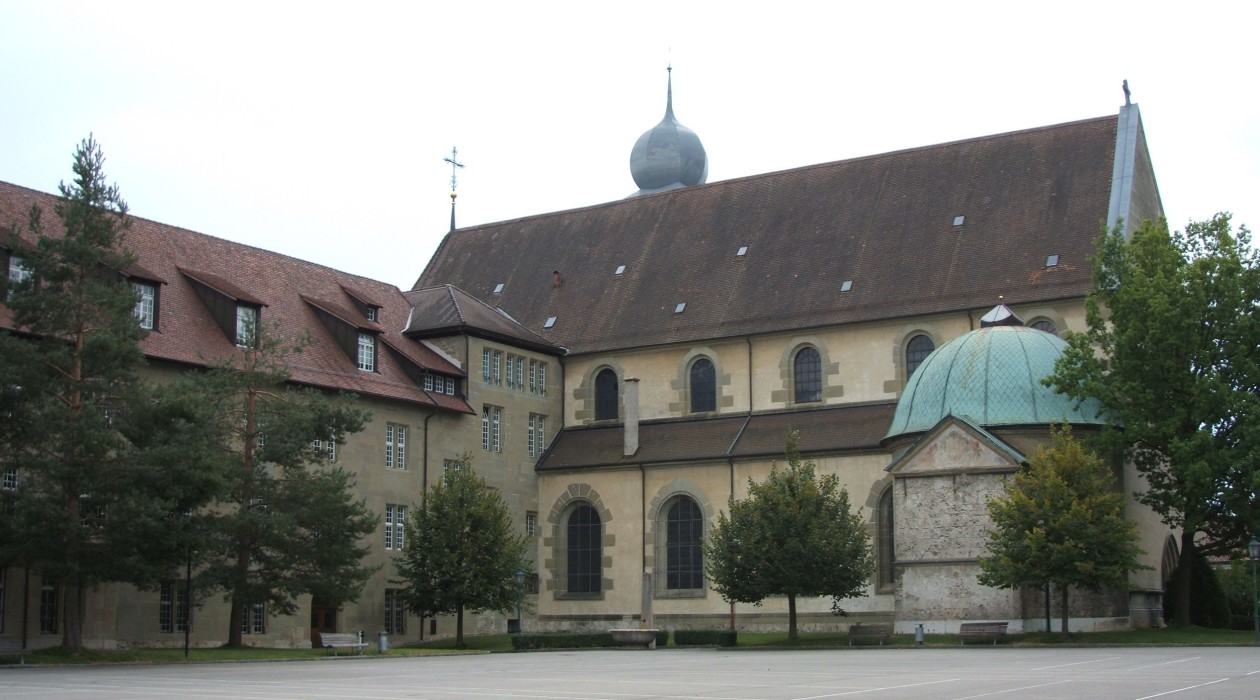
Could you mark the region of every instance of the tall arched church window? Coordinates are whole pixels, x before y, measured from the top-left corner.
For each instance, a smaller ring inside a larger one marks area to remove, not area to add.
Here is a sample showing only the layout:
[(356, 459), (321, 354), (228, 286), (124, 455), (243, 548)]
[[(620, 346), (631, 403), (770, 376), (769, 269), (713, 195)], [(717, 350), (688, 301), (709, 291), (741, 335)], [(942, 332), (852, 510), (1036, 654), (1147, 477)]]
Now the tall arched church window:
[(693, 499), (681, 496), (669, 507), (666, 520), (667, 543), (666, 548), (666, 590), (698, 589), (703, 587), (703, 557), (702, 553), (703, 517), (700, 508)]
[(567, 592), (572, 593), (597, 593), (601, 591), (602, 566), (602, 534), (600, 517), (591, 505), (579, 505), (571, 511), (566, 525), (567, 569)]
[(793, 362), (794, 385), (795, 389), (794, 396), (797, 403), (822, 401), (821, 380), (821, 360), (818, 351), (811, 347), (806, 347), (797, 352)]
[(890, 484), (880, 496), (876, 509), (876, 546), (878, 586), (882, 589), (893, 586), (893, 576), (894, 544), (893, 533), (893, 490)]
[(933, 341), (926, 335), (920, 334), (913, 337), (906, 346), (906, 378), (909, 379), (918, 367), (935, 348)]
[(618, 379), (616, 373), (611, 368), (605, 368), (598, 373), (595, 380), (595, 420), (615, 420), (618, 416)]
[(689, 379), (690, 401), (690, 412), (716, 411), (716, 381), (714, 364), (707, 358), (699, 358), (691, 366)]
[(1057, 329), (1054, 323), (1045, 319), (1040, 319), (1031, 324), (1032, 328), (1057, 336)]

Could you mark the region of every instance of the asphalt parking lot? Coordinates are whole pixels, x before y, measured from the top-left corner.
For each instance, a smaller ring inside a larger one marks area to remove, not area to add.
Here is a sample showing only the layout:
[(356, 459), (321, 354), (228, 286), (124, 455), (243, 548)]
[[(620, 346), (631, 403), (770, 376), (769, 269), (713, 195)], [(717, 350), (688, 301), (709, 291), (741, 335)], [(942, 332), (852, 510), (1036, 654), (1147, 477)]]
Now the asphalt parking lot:
[(1167, 697), (1178, 700), (1260, 698), (1260, 647), (1199, 647), (1042, 649), (975, 646), (957, 649), (725, 650), (613, 650), (400, 658), (344, 658), (314, 661), (153, 666), (11, 667), (0, 669), (0, 697), (61, 699), (166, 698), (214, 698), (252, 700), (352, 698), (426, 700), (484, 698), (548, 698), (616, 700), (695, 698), (714, 700), (810, 700), (845, 697), (952, 700), (979, 698), (1142, 700)]

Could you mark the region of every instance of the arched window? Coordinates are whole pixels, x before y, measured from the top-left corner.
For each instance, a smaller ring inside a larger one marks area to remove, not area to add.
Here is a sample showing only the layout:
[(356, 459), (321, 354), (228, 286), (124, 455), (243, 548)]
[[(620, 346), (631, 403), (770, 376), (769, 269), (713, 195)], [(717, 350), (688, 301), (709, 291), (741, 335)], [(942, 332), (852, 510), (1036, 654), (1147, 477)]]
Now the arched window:
[(618, 379), (616, 373), (611, 368), (605, 368), (598, 373), (595, 380), (595, 420), (615, 420), (618, 416)]
[(703, 587), (703, 558), (702, 553), (703, 519), (700, 507), (691, 498), (679, 497), (668, 509), (666, 520), (666, 590), (698, 589)]
[(1039, 319), (1031, 324), (1032, 328), (1057, 336), (1057, 329), (1054, 323), (1046, 319)]
[(821, 363), (820, 356), (817, 350), (811, 347), (806, 347), (797, 352), (793, 365), (795, 393), (795, 402), (800, 403), (822, 401), (821, 383)]
[(881, 590), (892, 586), (894, 582), (893, 571), (894, 552), (893, 525), (893, 490), (890, 484), (880, 496), (876, 509), (876, 544), (878, 585)]
[(572, 593), (597, 593), (601, 591), (602, 568), (602, 534), (600, 517), (591, 505), (579, 505), (570, 513), (566, 527), (567, 543), (567, 592)]
[(935, 349), (933, 341), (926, 335), (920, 334), (915, 336), (907, 343), (906, 350), (905, 364), (906, 368), (906, 379), (908, 380), (923, 361)]
[(716, 411), (716, 384), (715, 369), (713, 363), (707, 358), (701, 357), (691, 365), (689, 386), (690, 394), (690, 412)]

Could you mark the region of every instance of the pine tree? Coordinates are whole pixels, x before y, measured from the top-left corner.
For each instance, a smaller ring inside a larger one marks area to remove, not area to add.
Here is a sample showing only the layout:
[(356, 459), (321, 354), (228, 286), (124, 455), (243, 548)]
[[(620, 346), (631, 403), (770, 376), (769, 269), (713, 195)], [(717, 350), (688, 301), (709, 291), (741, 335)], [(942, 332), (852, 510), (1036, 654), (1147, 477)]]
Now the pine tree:
[(29, 273), (9, 282), (3, 300), (11, 315), (10, 331), (0, 333), (0, 461), (6, 472), (4, 515), (0, 520), (0, 565), (30, 566), (61, 590), (62, 645), (68, 649), (81, 650), (86, 590), (108, 582), (129, 582), (143, 588), (153, 587), (185, 558), (188, 532), (179, 514), (206, 502), (216, 486), (213, 472), (198, 472), (199, 460), (172, 460), (152, 447), (151, 437), (182, 432), (192, 406), (161, 406), (137, 373), (145, 362), (139, 344), (144, 334), (133, 312), (138, 298), (126, 274), (134, 260), (124, 247), (128, 210), (116, 187), (105, 182), (103, 153), (90, 136), (75, 149), (72, 184), (62, 183), (54, 211), (59, 223), (45, 230), (41, 208), (31, 207), (25, 238), (10, 230), (7, 242), (12, 267)]
[(422, 618), (442, 614), (457, 615), (456, 648), (464, 648), (464, 612), (491, 612), (510, 613), (519, 605), (524, 593), (515, 572), (533, 570), (528, 560), (529, 538), (514, 528), (507, 504), (472, 468), (470, 455), (466, 455), (440, 481), (432, 486), (423, 502), (406, 524), (403, 556), (397, 561), (398, 583), (405, 585), (403, 596), (407, 608)]
[(1140, 552), (1135, 524), (1124, 518), (1125, 495), (1117, 489), (1118, 481), (1106, 464), (1071, 437), (1069, 428), (1054, 429), (1051, 448), (1041, 447), (1029, 459), (1029, 468), (1016, 474), (1004, 497), (989, 499), (988, 510), (994, 526), (985, 545), (990, 555), (980, 558), (980, 583), (999, 588), (1041, 588), (1053, 584), (1061, 596), (1061, 632), (1068, 633), (1070, 589), (1075, 588), (1095, 591), (1126, 586), (1128, 573), (1145, 567), (1137, 563)]
[(868, 533), (859, 515), (851, 511), (848, 494), (834, 474), (817, 478), (814, 462), (802, 462), (797, 445), (800, 433), (791, 431), (786, 446), (787, 469), (772, 468), (770, 475), (761, 484), (749, 480), (747, 499), (731, 499), (705, 545), (706, 569), (715, 589), (728, 601), (758, 604), (771, 595), (786, 595), (789, 609), (789, 640), (797, 640), (796, 598), (804, 596), (831, 596), (834, 609), (840, 600), (862, 594), (875, 567)]

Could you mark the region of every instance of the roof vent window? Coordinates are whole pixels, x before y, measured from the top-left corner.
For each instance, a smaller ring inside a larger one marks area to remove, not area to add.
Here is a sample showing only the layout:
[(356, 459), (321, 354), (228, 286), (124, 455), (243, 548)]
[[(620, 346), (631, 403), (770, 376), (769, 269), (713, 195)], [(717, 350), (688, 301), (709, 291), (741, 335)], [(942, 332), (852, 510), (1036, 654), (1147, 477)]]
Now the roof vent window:
[(1059, 254), (1052, 254), (1047, 257), (1046, 262), (1046, 268), (1056, 267), (1059, 263)]
[(504, 283), (499, 283), (494, 287), (493, 294), (496, 295), (500, 295), (504, 288)]
[(737, 257), (745, 256), (748, 250), (748, 246), (740, 246), (737, 252)]
[(553, 327), (556, 321), (556, 316), (552, 316), (547, 318), (543, 326), (544, 329), (549, 329)]
[(677, 304), (674, 311), (675, 314), (680, 314), (685, 310), (686, 306), (686, 302), (682, 302)]
[(961, 227), (964, 223), (966, 217), (962, 215), (954, 216), (953, 222), (953, 226), (957, 227)]
[(852, 280), (847, 280), (842, 283), (840, 291), (843, 293), (851, 291), (853, 284)]
[(622, 275), (625, 271), (626, 266), (624, 265), (619, 265), (616, 269), (614, 275), (618, 276)]

